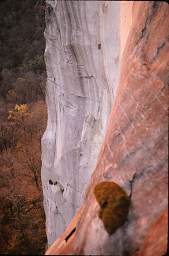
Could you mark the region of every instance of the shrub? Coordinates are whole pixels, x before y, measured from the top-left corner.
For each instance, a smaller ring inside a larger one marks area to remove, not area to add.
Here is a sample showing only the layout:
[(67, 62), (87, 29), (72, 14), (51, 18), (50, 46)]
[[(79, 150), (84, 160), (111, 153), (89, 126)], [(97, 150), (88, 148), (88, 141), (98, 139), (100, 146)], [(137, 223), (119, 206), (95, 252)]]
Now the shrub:
[(35, 73), (31, 71), (28, 72), (24, 74), (21, 74), (21, 77), (18, 77), (15, 82), (14, 85), (14, 90), (16, 91), (17, 99), (17, 103), (21, 104), (26, 103), (34, 102), (37, 101), (40, 97), (40, 99), (44, 99), (44, 92), (45, 84), (44, 79), (45, 81), (45, 75), (43, 74), (40, 75)]
[(15, 131), (14, 127), (10, 125), (10, 126), (7, 124), (2, 124), (0, 127), (0, 151), (2, 152), (3, 150), (7, 150), (8, 148), (15, 147), (17, 142), (17, 137), (15, 135)]
[(9, 124), (9, 126), (13, 126), (15, 129), (15, 135), (16, 137), (20, 136), (21, 138), (23, 131), (21, 130), (25, 130), (25, 119), (29, 116), (28, 109), (28, 105), (26, 104), (22, 104), (20, 105), (16, 104), (14, 109), (9, 111), (8, 114), (8, 121), (10, 121)]
[(1, 77), (0, 92), (1, 97), (6, 98), (6, 95), (11, 88), (12, 90), (12, 86), (15, 80), (15, 77), (14, 72), (13, 72), (10, 70), (6, 69), (2, 69), (2, 70), (0, 74)]
[(94, 192), (96, 199), (100, 205), (99, 218), (102, 219), (104, 226), (106, 230), (110, 235), (114, 233), (119, 227), (123, 225), (126, 220), (128, 214), (130, 203), (130, 199), (127, 195), (125, 191), (117, 184), (113, 182), (101, 182), (95, 186)]
[(10, 89), (7, 93), (6, 98), (8, 102), (15, 103), (17, 102), (17, 95), (15, 90), (14, 89)]
[(45, 70), (44, 58), (43, 55), (36, 55), (35, 57), (31, 59), (27, 62), (23, 63), (23, 67), (25, 71), (32, 71), (36, 72), (39, 71), (43, 72), (41, 71)]

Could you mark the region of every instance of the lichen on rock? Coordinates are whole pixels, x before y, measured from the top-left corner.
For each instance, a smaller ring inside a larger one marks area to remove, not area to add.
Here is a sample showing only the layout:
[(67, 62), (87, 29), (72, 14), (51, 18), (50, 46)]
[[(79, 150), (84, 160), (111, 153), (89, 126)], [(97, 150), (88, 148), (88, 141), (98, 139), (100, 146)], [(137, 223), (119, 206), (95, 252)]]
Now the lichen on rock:
[(94, 192), (96, 199), (100, 206), (99, 217), (103, 222), (104, 226), (106, 230), (110, 235), (114, 233), (119, 227), (123, 225), (126, 220), (128, 214), (130, 203), (130, 199), (124, 190), (117, 184), (113, 182), (109, 182), (105, 181), (105, 182), (98, 183), (95, 187)]

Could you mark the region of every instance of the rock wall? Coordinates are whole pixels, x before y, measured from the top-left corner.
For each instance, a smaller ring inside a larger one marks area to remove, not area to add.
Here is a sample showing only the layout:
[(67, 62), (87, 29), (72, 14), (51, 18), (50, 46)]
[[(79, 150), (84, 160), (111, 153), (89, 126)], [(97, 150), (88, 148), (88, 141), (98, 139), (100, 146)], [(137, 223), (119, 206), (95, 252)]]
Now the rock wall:
[[(86, 192), (84, 201), (82, 205), (64, 233), (59, 238), (48, 250), (46, 254), (51, 254), (64, 255), (68, 254), (77, 255), (119, 255), (156, 256), (166, 255), (167, 249), (167, 218), (168, 210), (167, 191), (168, 175), (167, 171), (168, 157), (168, 120), (167, 116), (169, 73), (169, 5), (163, 2), (159, 2), (147, 1), (149, 2), (136, 1), (127, 15), (128, 17), (121, 16), (120, 24), (123, 31), (120, 31), (126, 43), (122, 42), (125, 47), (122, 58), (120, 70), (121, 71), (119, 83), (112, 109), (105, 138), (98, 159), (97, 164)], [(102, 181), (113, 181), (120, 185), (130, 196), (131, 202), (129, 213), (124, 225), (120, 226), (111, 236), (106, 232), (102, 221), (99, 217), (99, 211), (100, 207), (96, 200), (93, 192), (96, 184)], [(128, 21), (130, 28), (123, 26), (125, 18)], [(124, 35), (129, 32), (127, 41)], [(113, 66), (108, 68), (113, 71)], [(110, 26), (114, 22), (113, 17)]]
[(45, 56), (47, 71), (47, 90), (48, 122), (46, 130), (42, 139), (42, 180), (44, 196), (44, 205), (46, 216), (46, 224), (48, 244), (50, 244), (63, 232), (82, 202), (83, 192), (91, 176), (92, 172), (95, 167), (99, 150), (105, 134), (108, 118), (116, 92), (119, 74), (120, 52), (120, 6), (119, 2), (79, 1), (66, 1), (48, 0), (46, 3), (46, 27), (45, 31), (46, 45)]

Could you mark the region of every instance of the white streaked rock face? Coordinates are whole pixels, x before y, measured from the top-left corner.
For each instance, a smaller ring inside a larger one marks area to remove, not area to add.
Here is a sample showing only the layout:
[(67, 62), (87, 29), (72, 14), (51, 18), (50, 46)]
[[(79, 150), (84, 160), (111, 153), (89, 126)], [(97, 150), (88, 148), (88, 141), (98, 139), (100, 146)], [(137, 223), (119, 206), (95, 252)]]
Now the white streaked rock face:
[(120, 49), (119, 30), (120, 19), (119, 2), (99, 1), (65, 1), (47, 0), (46, 27), (45, 33), (46, 43), (45, 57), (47, 70), (47, 94), (46, 98), (48, 109), (48, 122), (46, 130), (42, 139), (42, 180), (44, 196), (44, 205), (46, 216), (46, 224), (48, 244), (50, 244), (62, 233), (81, 204), (83, 197), (83, 192), (95, 167), (100, 147), (106, 130), (108, 119), (116, 89), (118, 78)]

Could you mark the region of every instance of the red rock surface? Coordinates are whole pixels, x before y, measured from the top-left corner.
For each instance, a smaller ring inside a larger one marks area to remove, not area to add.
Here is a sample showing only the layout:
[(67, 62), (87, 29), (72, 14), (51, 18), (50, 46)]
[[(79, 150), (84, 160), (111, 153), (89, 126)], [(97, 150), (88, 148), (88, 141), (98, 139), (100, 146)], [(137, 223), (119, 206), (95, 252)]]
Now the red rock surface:
[[(115, 102), (113, 106), (105, 139), (101, 149), (97, 165), (90, 182), (83, 205), (64, 233), (48, 250), (46, 254), (58, 254), (63, 255), (67, 254), (78, 255), (140, 255), (148, 256), (152, 255), (161, 256), (165, 254), (167, 250), (167, 211), (168, 207), (167, 194), (167, 162), (168, 120), (167, 115), (168, 93), (167, 85), (169, 84), (169, 4), (162, 2), (140, 2), (133, 3), (132, 18), (132, 24), (123, 55), (121, 70), (121, 76)], [(99, 206), (93, 194), (93, 189), (98, 182), (105, 181), (113, 181), (120, 185), (130, 195), (130, 182), (133, 178), (133, 189), (131, 197), (131, 205), (129, 214), (125, 224), (118, 229), (113, 235), (109, 236), (105, 230), (102, 221), (98, 218)], [(66, 243), (65, 238), (76, 225), (76, 230)]]

